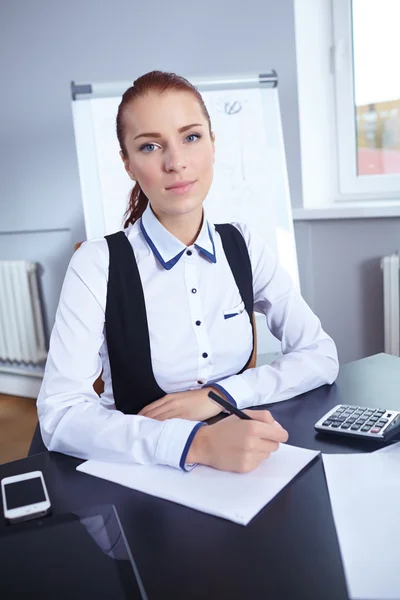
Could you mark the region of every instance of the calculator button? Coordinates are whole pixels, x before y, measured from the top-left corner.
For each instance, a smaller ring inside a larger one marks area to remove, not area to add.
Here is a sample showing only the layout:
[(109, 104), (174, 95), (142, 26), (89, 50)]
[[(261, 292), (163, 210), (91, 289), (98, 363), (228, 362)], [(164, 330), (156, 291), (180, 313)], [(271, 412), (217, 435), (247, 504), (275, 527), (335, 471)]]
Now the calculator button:
[(379, 419), (378, 423), (383, 425), (389, 422), (389, 420), (385, 418), (380, 418), (382, 419)]
[(371, 433), (374, 434), (379, 433), (381, 429), (380, 427), (375, 426), (371, 429)]
[(351, 430), (357, 430), (359, 429), (361, 425), (356, 423), (355, 423), (351, 426)]
[(364, 422), (357, 420), (355, 423), (355, 425), (357, 425), (361, 426), (365, 423)]
[(372, 410), (367, 410), (366, 412), (365, 410), (365, 415), (368, 416), (369, 416), (373, 415), (374, 411)]
[(378, 417), (377, 416), (373, 416), (369, 418), (369, 420), (374, 422), (378, 421)]
[(386, 411), (381, 409), (377, 409), (375, 414), (379, 416), (382, 416)]
[(351, 424), (346, 422), (342, 424), (341, 424), (340, 428), (345, 430), (349, 429)]
[(325, 421), (321, 424), (324, 426), (330, 426), (332, 422), (333, 421), (329, 419)]
[(331, 427), (333, 428), (337, 428), (342, 424), (336, 421), (332, 423)]
[(356, 420), (357, 419), (353, 417), (349, 417), (351, 418), (348, 418), (346, 422), (351, 423), (349, 424), (353, 424)]
[(364, 425), (361, 429), (362, 432), (368, 432), (370, 430), (370, 426), (368, 425)]

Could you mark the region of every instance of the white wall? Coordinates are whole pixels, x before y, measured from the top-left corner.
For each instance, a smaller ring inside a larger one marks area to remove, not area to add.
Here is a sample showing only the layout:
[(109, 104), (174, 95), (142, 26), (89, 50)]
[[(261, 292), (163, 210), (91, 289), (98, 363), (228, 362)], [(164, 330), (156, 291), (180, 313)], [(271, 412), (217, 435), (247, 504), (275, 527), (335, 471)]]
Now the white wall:
[(292, 1), (248, 0), (245, 5), (240, 1), (208, 0), (198, 3), (181, 0), (142, 2), (127, 0), (35, 0), (15, 0), (0, 4), (0, 50), (1, 74), (0, 114), (2, 119), (0, 130), (0, 259), (25, 257), (40, 262), (44, 268), (43, 285), (48, 327), (52, 326), (63, 277), (74, 243), (84, 238), (83, 217), (71, 114), (69, 86), (72, 79), (78, 83), (132, 79), (151, 69), (172, 70), (184, 75), (211, 75), (250, 72), (256, 73), (275, 68), (279, 73), (282, 112), (292, 199), (295, 206), (301, 205), (294, 29)]

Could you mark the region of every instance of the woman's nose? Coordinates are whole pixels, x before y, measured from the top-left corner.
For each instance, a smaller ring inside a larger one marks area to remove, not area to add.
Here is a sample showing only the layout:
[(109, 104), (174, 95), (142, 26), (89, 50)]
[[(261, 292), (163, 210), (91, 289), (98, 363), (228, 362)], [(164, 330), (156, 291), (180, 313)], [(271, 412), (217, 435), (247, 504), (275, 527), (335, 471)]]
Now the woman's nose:
[(168, 171), (178, 171), (186, 167), (185, 161), (184, 157), (183, 152), (177, 149), (171, 149), (166, 152), (165, 159), (165, 169)]

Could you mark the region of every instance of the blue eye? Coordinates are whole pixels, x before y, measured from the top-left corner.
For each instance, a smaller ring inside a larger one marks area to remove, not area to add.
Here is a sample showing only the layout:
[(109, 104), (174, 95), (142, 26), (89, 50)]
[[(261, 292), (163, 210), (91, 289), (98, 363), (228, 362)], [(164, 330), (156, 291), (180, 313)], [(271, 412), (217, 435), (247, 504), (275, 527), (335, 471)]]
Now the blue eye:
[[(190, 143), (191, 143), (196, 140), (201, 138), (201, 135), (197, 133), (194, 133), (189, 135), (184, 139)], [(191, 138), (193, 139), (190, 139)]]
[(147, 153), (149, 153), (153, 152), (156, 147), (156, 145), (151, 143), (146, 143), (148, 144), (144, 144), (140, 147), (140, 151)]

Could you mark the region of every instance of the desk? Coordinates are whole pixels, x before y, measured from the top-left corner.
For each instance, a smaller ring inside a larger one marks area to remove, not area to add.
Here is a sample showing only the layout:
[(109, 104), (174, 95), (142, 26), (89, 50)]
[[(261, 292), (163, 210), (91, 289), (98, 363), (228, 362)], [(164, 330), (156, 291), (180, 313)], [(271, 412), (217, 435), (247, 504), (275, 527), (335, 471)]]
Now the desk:
[[(0, 478), (10, 475), (37, 469), (43, 470), (55, 513), (72, 511), (97, 504), (115, 503), (150, 600), (169, 598), (176, 600), (207, 599), (249, 600), (267, 598), (271, 600), (348, 600), (337, 539), (321, 459), (317, 458), (245, 527), (156, 498), (77, 472), (74, 468), (82, 461), (59, 454), (47, 452), (0, 466)], [(344, 366), (334, 386), (325, 386), (294, 399), (271, 406), (272, 413), (289, 431), (290, 443), (327, 452), (344, 452), (367, 451), (378, 447), (358, 440), (326, 439), (315, 433), (313, 426), (319, 417), (339, 402), (400, 409), (400, 358), (379, 354)]]

